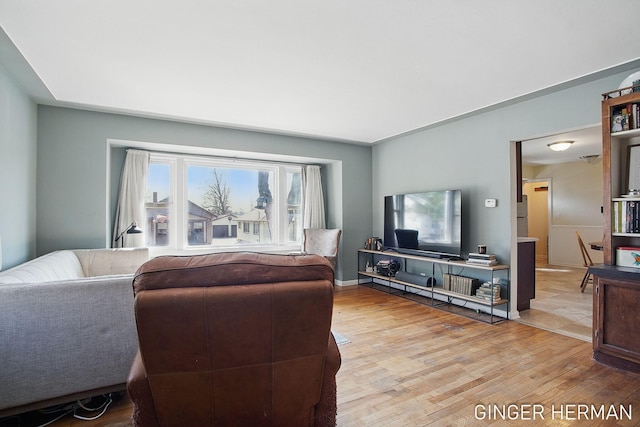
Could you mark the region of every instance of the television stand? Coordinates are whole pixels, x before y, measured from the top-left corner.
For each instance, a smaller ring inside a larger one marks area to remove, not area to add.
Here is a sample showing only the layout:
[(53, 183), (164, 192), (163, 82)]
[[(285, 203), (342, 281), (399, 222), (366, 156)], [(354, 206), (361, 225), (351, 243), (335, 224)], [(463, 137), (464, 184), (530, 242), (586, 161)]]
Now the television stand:
[[(420, 300), (428, 302), (430, 306), (459, 314), (477, 320), (492, 324), (508, 319), (510, 278), (509, 267), (505, 265), (496, 265), (488, 266), (473, 264), (468, 264), (463, 260), (459, 260), (430, 257), (423, 252), (418, 255), (402, 253), (393, 248), (388, 248), (384, 251), (376, 251), (364, 249), (358, 249), (358, 284), (370, 287), (387, 289), (388, 292), (414, 297), (419, 296)], [(445, 288), (443, 278), (445, 274), (477, 279), (481, 282), (488, 282), (492, 284), (491, 291), (496, 287), (500, 287), (500, 299), (493, 299), (485, 294), (485, 298), (478, 297), (472, 291), (470, 295), (454, 291), (451, 287)], [(401, 261), (401, 271), (407, 273), (424, 277), (424, 283), (412, 283), (393, 276), (387, 276), (365, 268), (367, 262), (372, 268), (380, 260), (391, 258)]]

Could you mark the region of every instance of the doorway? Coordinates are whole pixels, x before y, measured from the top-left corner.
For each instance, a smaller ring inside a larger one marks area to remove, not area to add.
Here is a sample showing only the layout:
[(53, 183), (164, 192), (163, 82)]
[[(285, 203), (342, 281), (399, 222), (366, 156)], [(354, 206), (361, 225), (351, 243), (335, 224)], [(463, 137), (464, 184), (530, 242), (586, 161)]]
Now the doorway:
[[(521, 141), (522, 162), (520, 167), (521, 181), (517, 177), (514, 186), (519, 186), (527, 197), (527, 235), (539, 239), (536, 243), (535, 298), (531, 300), (531, 309), (519, 311), (520, 322), (586, 341), (591, 341), (592, 317), (592, 287), (588, 286), (584, 293), (580, 293), (580, 284), (585, 271), (582, 262), (575, 234), (577, 230), (589, 241), (596, 241), (602, 234), (602, 217), (600, 211), (602, 200), (602, 161), (598, 158), (601, 153), (601, 127), (597, 126), (574, 130), (564, 133), (534, 138)], [(558, 140), (572, 140), (571, 148), (562, 152), (556, 152), (549, 149), (549, 144)]]
[(539, 239), (536, 243), (536, 264), (548, 264), (549, 244), (549, 217), (550, 213), (549, 208), (551, 198), (552, 200), (551, 191), (550, 179), (537, 179), (535, 180), (529, 180), (523, 184), (523, 195), (527, 196), (527, 226), (528, 233), (527, 237), (533, 237)]

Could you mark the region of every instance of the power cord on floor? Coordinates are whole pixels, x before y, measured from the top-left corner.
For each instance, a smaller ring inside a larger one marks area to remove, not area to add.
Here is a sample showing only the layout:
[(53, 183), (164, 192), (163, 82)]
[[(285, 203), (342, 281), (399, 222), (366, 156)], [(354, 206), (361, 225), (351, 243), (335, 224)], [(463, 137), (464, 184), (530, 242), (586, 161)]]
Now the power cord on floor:
[[(102, 417), (113, 402), (113, 392), (102, 396), (106, 400), (97, 407), (90, 407), (86, 405), (94, 398), (81, 400), (71, 403), (43, 409), (39, 411), (42, 414), (55, 414), (60, 413), (59, 415), (43, 424), (38, 425), (37, 427), (45, 427), (72, 413), (74, 418), (85, 421), (92, 421)], [(101, 411), (96, 415), (92, 416), (80, 415), (77, 411), (82, 410), (88, 412), (94, 412)]]
[(78, 407), (79, 407), (86, 411), (91, 412), (101, 411), (99, 414), (92, 417), (81, 416), (76, 413), (77, 407), (74, 411), (74, 417), (78, 419), (88, 421), (92, 421), (97, 419), (101, 417), (106, 412), (108, 408), (113, 402), (112, 394), (110, 392), (106, 397), (105, 402), (97, 408), (89, 408), (83, 405), (81, 401), (77, 401)]

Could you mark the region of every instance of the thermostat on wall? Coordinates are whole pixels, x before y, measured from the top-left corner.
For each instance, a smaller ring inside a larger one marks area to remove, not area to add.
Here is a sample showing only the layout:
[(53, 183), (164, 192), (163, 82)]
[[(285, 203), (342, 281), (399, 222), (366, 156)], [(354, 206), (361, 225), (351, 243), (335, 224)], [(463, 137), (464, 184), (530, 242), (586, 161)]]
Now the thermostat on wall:
[(497, 199), (485, 199), (485, 207), (489, 208), (493, 208), (497, 206)]

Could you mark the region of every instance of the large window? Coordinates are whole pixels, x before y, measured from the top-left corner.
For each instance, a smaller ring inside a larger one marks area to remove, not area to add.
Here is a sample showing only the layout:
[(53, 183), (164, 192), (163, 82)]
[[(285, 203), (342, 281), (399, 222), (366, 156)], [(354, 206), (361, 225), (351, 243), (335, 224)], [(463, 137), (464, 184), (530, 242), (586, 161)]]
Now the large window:
[(302, 166), (188, 156), (152, 154), (149, 169), (145, 205), (147, 242), (148, 246), (181, 249), (203, 247), (244, 247), (254, 245), (300, 245), (302, 230)]

